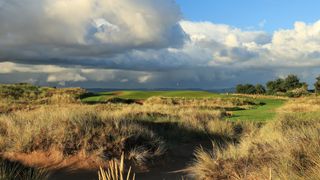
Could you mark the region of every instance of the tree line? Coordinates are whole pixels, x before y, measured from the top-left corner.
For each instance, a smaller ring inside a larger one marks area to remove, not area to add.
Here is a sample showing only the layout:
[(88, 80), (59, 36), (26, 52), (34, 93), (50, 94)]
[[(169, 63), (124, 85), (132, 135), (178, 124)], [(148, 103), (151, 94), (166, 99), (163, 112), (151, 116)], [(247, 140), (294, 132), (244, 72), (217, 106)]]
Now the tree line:
[[(291, 74), (284, 78), (280, 78), (270, 81), (267, 82), (265, 86), (261, 84), (255, 84), (257, 85), (249, 84), (240, 84), (236, 86), (236, 92), (242, 94), (260, 94), (281, 95), (286, 95), (290, 97), (299, 97), (303, 95), (305, 95), (309, 93), (308, 88), (308, 84), (305, 82), (300, 82), (300, 79), (295, 75)], [(318, 95), (320, 92), (320, 76), (316, 78), (316, 81), (314, 85), (315, 91)]]

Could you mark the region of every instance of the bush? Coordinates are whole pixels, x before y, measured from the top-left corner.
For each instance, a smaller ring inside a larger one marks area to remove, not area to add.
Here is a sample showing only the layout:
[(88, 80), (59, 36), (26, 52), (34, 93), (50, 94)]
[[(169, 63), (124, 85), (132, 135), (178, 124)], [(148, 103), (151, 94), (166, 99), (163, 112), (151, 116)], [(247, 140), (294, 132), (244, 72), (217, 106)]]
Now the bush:
[(299, 88), (295, 89), (294, 89), (290, 91), (289, 91), (285, 94), (289, 97), (296, 97), (294, 98), (305, 96), (309, 94), (308, 90), (304, 87)]

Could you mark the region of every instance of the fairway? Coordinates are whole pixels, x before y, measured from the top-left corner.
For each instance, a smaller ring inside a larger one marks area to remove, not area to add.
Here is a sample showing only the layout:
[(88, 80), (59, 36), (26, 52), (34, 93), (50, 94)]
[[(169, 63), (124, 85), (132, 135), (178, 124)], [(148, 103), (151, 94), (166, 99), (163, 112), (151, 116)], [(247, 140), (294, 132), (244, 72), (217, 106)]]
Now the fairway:
[[(238, 98), (253, 99), (250, 97), (240, 95), (226, 94), (220, 94), (211, 92), (203, 91), (113, 91), (111, 92), (104, 92), (93, 94), (89, 96), (82, 99), (82, 102), (87, 103), (101, 103), (113, 98), (129, 99), (136, 100), (145, 100), (151, 97), (156, 97), (193, 98), (233, 98), (237, 97)], [(262, 97), (264, 98), (258, 98), (254, 99), (257, 103), (261, 103), (264, 105), (257, 105), (249, 109), (241, 110), (232, 110), (228, 111), (233, 115), (225, 119), (235, 121), (262, 121), (271, 120), (275, 117), (277, 108), (281, 107), (287, 100), (272, 98), (268, 98)]]
[(227, 96), (223, 94), (219, 94), (205, 91), (113, 91), (111, 92), (103, 92), (94, 94), (89, 96), (82, 99), (83, 102), (95, 103), (102, 102), (111, 98), (119, 98), (128, 99), (143, 100), (148, 98), (157, 96), (162, 97), (171, 97), (192, 98), (206, 98), (225, 97)]
[(258, 106), (257, 106), (252, 109), (246, 110), (234, 111), (232, 112), (232, 116), (229, 118), (227, 119), (232, 120), (251, 121), (261, 121), (272, 120), (276, 115), (276, 110), (283, 105), (287, 101), (280, 99), (260, 99), (258, 100), (266, 105)]

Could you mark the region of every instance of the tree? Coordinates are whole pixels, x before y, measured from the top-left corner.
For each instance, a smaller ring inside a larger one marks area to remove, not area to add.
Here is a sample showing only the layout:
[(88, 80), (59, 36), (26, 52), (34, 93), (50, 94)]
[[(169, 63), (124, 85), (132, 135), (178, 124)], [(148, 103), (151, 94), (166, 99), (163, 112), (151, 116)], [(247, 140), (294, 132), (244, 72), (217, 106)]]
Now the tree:
[(283, 79), (279, 78), (274, 81), (271, 81), (267, 82), (266, 86), (267, 86), (268, 91), (270, 94), (274, 94), (280, 92), (286, 92), (285, 85), (284, 87), (285, 82), (284, 84), (285, 81)]
[(245, 91), (244, 85), (240, 84), (239, 83), (236, 87), (236, 93), (243, 94)]
[(315, 87), (315, 93), (318, 94), (320, 93), (320, 76), (319, 76), (315, 79), (317, 80), (314, 85)]
[(237, 84), (236, 91), (237, 93), (244, 94), (255, 94), (256, 92), (255, 86), (251, 84), (246, 84), (242, 85), (244, 84), (239, 84), (238, 86)]
[(255, 85), (255, 86), (251, 84), (238, 84), (236, 88), (236, 92), (242, 94), (262, 94), (266, 93), (266, 90), (264, 86), (260, 84)]
[(300, 79), (295, 75), (291, 74), (287, 76), (284, 80), (284, 85), (283, 85), (285, 90), (287, 91), (299, 88), (300, 88), (304, 85), (301, 83), (300, 84)]
[(256, 90), (254, 85), (250, 84), (246, 84), (245, 86), (246, 90), (246, 94), (256, 94)]
[(308, 87), (309, 86), (305, 83), (300, 82), (300, 80), (296, 75), (290, 74), (285, 79), (279, 78), (273, 81), (269, 81), (266, 85), (269, 93), (272, 94), (281, 93), (285, 93), (296, 89), (303, 88), (307, 89)]
[(260, 84), (257, 84), (255, 87), (256, 94), (265, 94), (266, 92), (266, 90), (264, 86)]

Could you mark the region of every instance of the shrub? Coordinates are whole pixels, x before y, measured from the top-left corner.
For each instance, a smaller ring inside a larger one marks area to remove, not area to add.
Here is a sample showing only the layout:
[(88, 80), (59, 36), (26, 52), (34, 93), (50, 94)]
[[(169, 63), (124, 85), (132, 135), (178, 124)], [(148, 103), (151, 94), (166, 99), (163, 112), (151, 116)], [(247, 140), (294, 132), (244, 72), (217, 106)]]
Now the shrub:
[(296, 97), (294, 98), (305, 96), (309, 94), (308, 90), (304, 87), (302, 87), (300, 88), (294, 89), (287, 92), (286, 95), (289, 97)]

